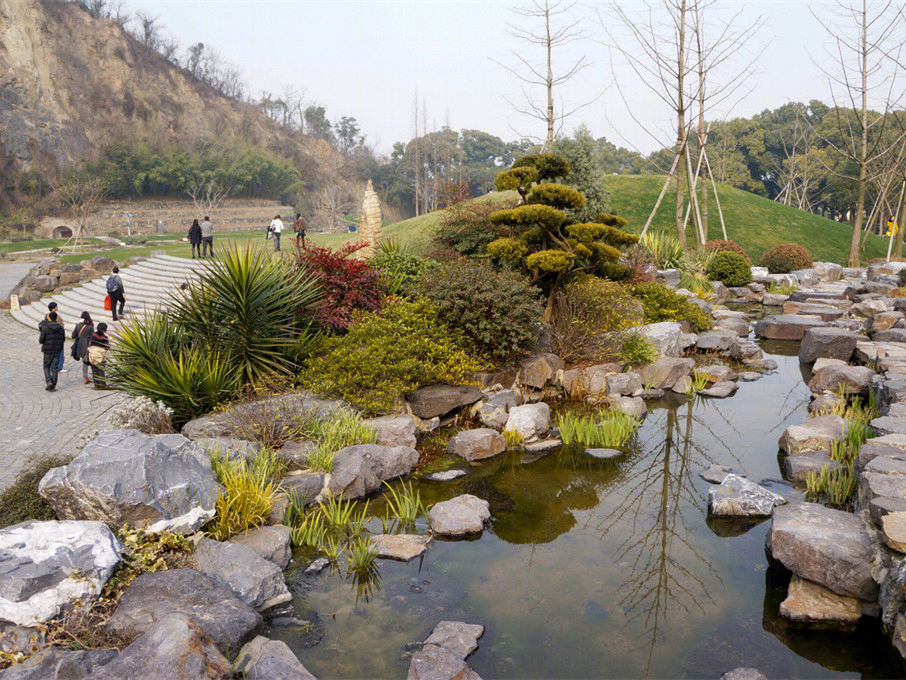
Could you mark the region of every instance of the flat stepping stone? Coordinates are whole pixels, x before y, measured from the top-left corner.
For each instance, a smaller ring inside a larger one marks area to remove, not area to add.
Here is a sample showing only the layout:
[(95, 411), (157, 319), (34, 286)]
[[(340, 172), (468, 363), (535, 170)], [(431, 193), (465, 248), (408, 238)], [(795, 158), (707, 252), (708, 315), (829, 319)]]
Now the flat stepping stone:
[(449, 442), (447, 448), (449, 454), (456, 455), (469, 461), (481, 460), (490, 458), (506, 450), (507, 446), (504, 436), (492, 428), (479, 428), (458, 432)]
[[(715, 464), (712, 464), (706, 469), (700, 472), (699, 476), (706, 481), (716, 484), (719, 484), (723, 482), (727, 475), (733, 473), (732, 468)], [(741, 477), (746, 477), (746, 475), (740, 473), (736, 473)]]
[(884, 543), (894, 550), (901, 553), (906, 553), (906, 512), (893, 512), (886, 515), (881, 518), (881, 533)]
[(459, 469), (452, 470), (448, 470), (429, 474), (423, 478), (429, 481), (444, 482), (451, 481), (466, 475), (466, 471)]
[(553, 450), (562, 446), (562, 441), (556, 438), (527, 444), (524, 446), (524, 450), (528, 453), (544, 453)]
[(484, 527), (484, 522), (491, 517), (489, 502), (470, 494), (463, 494), (447, 501), (436, 503), (427, 514), (431, 527), (435, 534), (454, 536), (481, 532)]
[(873, 429), (880, 435), (899, 434), (906, 434), (906, 418), (893, 416), (888, 415), (873, 419), (870, 424)]
[(801, 578), (794, 574), (791, 579), (787, 597), (780, 605), (780, 615), (795, 621), (846, 624), (855, 624), (864, 613), (877, 614), (877, 605), (872, 606), (853, 597), (841, 596), (818, 584)]
[(610, 459), (615, 458), (623, 454), (624, 452), (620, 450), (608, 448), (588, 448), (584, 450), (585, 454), (598, 459)]
[(738, 380), (744, 382), (750, 382), (755, 381), (763, 377), (762, 373), (754, 371), (745, 371), (738, 374)]
[(897, 498), (885, 497), (881, 496), (871, 500), (869, 506), (870, 515), (873, 521), (879, 524), (884, 516), (895, 512), (906, 512), (906, 500)]
[(404, 561), (408, 561), (426, 552), (431, 542), (431, 537), (427, 535), (401, 534), (396, 535), (378, 534), (370, 538), (371, 546), (376, 550), (378, 557)]
[(848, 427), (845, 420), (838, 415), (829, 414), (811, 418), (802, 424), (789, 426), (780, 437), (778, 444), (779, 448), (792, 455), (808, 451), (822, 451), (829, 454), (834, 442), (843, 438)]
[(454, 653), (459, 658), (464, 660), (474, 651), (478, 648), (478, 640), (484, 633), (484, 626), (477, 624), (469, 624), (464, 622), (440, 621), (423, 644), (428, 645), (435, 645), (446, 649)]
[(832, 469), (838, 469), (843, 467), (841, 463), (832, 459), (823, 452), (813, 451), (809, 451), (785, 457), (783, 462), (785, 475), (788, 480), (795, 481), (804, 482), (811, 472), (819, 473), (823, 468), (828, 467)]
[(807, 330), (810, 328), (826, 326), (826, 322), (817, 317), (812, 317), (796, 315), (776, 315), (763, 318), (755, 324), (755, 332), (756, 336), (768, 339), (789, 340), (801, 340)]
[(697, 394), (713, 398), (726, 398), (732, 396), (739, 389), (739, 385), (735, 382), (727, 381), (719, 382), (708, 388), (700, 390)]
[(761, 517), (771, 515), (775, 507), (787, 503), (783, 497), (751, 481), (734, 474), (727, 474), (721, 484), (710, 488), (708, 494), (708, 504), (711, 514), (717, 516), (746, 517)]

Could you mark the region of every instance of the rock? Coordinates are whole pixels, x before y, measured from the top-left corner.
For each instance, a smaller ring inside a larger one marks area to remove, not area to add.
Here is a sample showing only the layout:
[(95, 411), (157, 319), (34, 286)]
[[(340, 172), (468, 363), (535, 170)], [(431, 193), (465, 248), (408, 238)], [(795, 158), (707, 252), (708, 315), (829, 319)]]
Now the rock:
[(479, 401), (483, 396), (479, 388), (474, 386), (454, 386), (437, 384), (418, 389), (413, 392), (406, 393), (405, 397), (414, 415), (423, 419), (428, 419), (438, 416), (442, 416), (450, 412)]
[(116, 266), (116, 263), (113, 259), (99, 255), (96, 255), (90, 261), (91, 269), (102, 273), (111, 271), (114, 266)]
[(542, 353), (523, 360), (520, 364), (520, 384), (540, 389), (553, 382), (558, 372), (565, 368), (565, 364), (557, 355), (549, 353)]
[(229, 542), (249, 547), (262, 558), (277, 565), (281, 570), (285, 570), (290, 563), (292, 554), (291, 537), (291, 529), (279, 523), (278, 525), (265, 526), (249, 530), (244, 533), (230, 537)]
[(842, 408), (845, 404), (845, 400), (833, 394), (825, 393), (817, 397), (811, 401), (808, 407), (809, 413), (824, 414), (832, 413), (836, 409)]
[(630, 397), (622, 396), (610, 399), (611, 407), (637, 419), (642, 420), (647, 414), (648, 410), (643, 398), (639, 397)]
[(631, 395), (643, 389), (640, 375), (635, 370), (623, 373), (619, 373), (607, 376), (607, 395)]
[(829, 305), (811, 304), (789, 301), (783, 305), (783, 313), (811, 317), (815, 317), (826, 322), (832, 322), (840, 319), (845, 315), (845, 310)]
[(52, 276), (36, 276), (32, 282), (31, 287), (40, 293), (45, 293), (52, 292), (59, 284), (59, 279)]
[(217, 452), (228, 455), (231, 458), (238, 457), (243, 459), (258, 453), (261, 447), (259, 443), (242, 439), (230, 437), (217, 437), (213, 438), (200, 438), (194, 442), (209, 452)]
[(833, 443), (843, 438), (848, 428), (845, 420), (839, 416), (829, 414), (812, 418), (801, 424), (789, 426), (783, 433), (779, 440), (779, 448), (790, 454), (797, 454), (806, 451), (822, 451), (829, 454)]
[(714, 364), (706, 366), (694, 368), (694, 376), (705, 376), (709, 382), (716, 383), (735, 380), (737, 376), (736, 372), (727, 366), (719, 364)]
[(700, 390), (697, 394), (713, 398), (726, 398), (733, 395), (739, 389), (739, 385), (735, 382), (729, 381), (725, 381), (716, 383), (710, 387)]
[(589, 366), (585, 372), (585, 388), (586, 396), (594, 396), (607, 393), (607, 380), (609, 376), (614, 375), (621, 372), (623, 366), (613, 363)]
[(895, 434), (906, 434), (906, 418), (887, 415), (873, 419), (870, 423), (873, 430), (880, 436)]
[(740, 667), (723, 674), (719, 680), (769, 680), (759, 669), (745, 667)]
[(81, 680), (117, 656), (116, 650), (84, 650), (76, 651), (58, 647), (49, 647), (31, 656), (24, 661), (0, 672), (0, 677), (4, 680)]
[(342, 495), (344, 499), (349, 500), (362, 497), (380, 488), (382, 482), (407, 474), (412, 471), (419, 459), (419, 453), (414, 448), (404, 447), (386, 447), (375, 444), (360, 444), (342, 449), (335, 455), (333, 470), (326, 484), (327, 489), (334, 497)]
[(428, 638), (424, 641), (424, 645), (435, 645), (446, 649), (454, 653), (458, 658), (465, 660), (478, 646), (478, 639), (484, 634), (484, 626), (477, 624), (469, 624), (462, 622), (442, 621), (437, 624)]
[(854, 317), (859, 317), (869, 319), (877, 314), (890, 310), (890, 303), (883, 299), (867, 299), (853, 305), (850, 309), (850, 311)]
[(868, 281), (873, 281), (879, 276), (885, 274), (893, 274), (894, 270), (890, 267), (890, 263), (882, 262), (869, 264), (866, 268), (866, 276)]
[(802, 482), (806, 481), (808, 474), (813, 472), (817, 473), (826, 466), (832, 469), (839, 469), (843, 467), (841, 463), (832, 459), (824, 452), (812, 451), (805, 452), (787, 456), (783, 462), (785, 477), (790, 480)]
[(695, 363), (693, 359), (685, 359), (666, 357), (662, 357), (640, 369), (640, 374), (644, 385), (651, 388), (660, 389), (671, 389), (679, 379), (690, 374), (694, 367)]
[(399, 534), (395, 535), (379, 534), (371, 536), (370, 541), (372, 546), (380, 557), (403, 561), (408, 561), (426, 552), (431, 542), (431, 535)]
[(789, 299), (789, 295), (785, 295), (766, 293), (762, 300), (762, 304), (766, 306), (776, 306), (781, 307)]
[(749, 321), (743, 317), (724, 317), (716, 321), (717, 330), (723, 330), (735, 333), (737, 336), (744, 337), (748, 335), (750, 331)]
[(90, 442), (68, 465), (50, 470), (39, 483), (39, 492), (52, 506), (58, 517), (65, 519), (99, 520), (114, 526), (129, 525), (154, 531), (170, 531), (186, 534), (197, 530), (215, 516), (214, 503), (222, 487), (217, 483), (207, 451), (179, 434), (147, 435), (135, 430), (113, 430), (103, 432)]
[(878, 588), (871, 575), (874, 553), (871, 539), (859, 515), (831, 509), (815, 503), (798, 503), (779, 507), (774, 510), (772, 525), (767, 537), (767, 549), (788, 569), (802, 578), (821, 584), (837, 594), (868, 601), (877, 600)]
[(878, 610), (877, 605), (871, 606), (856, 598), (839, 595), (821, 585), (801, 578), (794, 574), (791, 579), (787, 596), (780, 606), (780, 615), (795, 621), (825, 623), (854, 624), (860, 619), (863, 613), (877, 614)]
[(787, 315), (766, 316), (755, 324), (755, 335), (768, 339), (791, 340), (801, 340), (806, 330), (827, 325), (823, 320), (803, 316)]
[(854, 332), (835, 328), (818, 328), (808, 329), (803, 337), (799, 352), (799, 360), (803, 363), (812, 363), (821, 357), (841, 360), (845, 362), (851, 358), (860, 337)]
[(586, 448), (584, 451), (585, 454), (598, 459), (611, 459), (623, 455), (623, 451), (617, 449), (605, 448)]
[[(280, 488), (288, 495), (293, 495), (302, 506), (312, 503), (321, 493), (324, 486), (325, 474), (308, 470), (290, 472), (280, 481)], [(282, 520), (282, 514), (278, 517)]]
[(106, 525), (95, 521), (30, 521), (0, 529), (0, 621), (7, 621), (23, 626), (44, 622), (58, 615), (66, 604), (98, 596), (120, 560), (123, 547)]
[(206, 575), (191, 569), (175, 569), (142, 574), (131, 582), (106, 625), (110, 630), (122, 636), (130, 636), (144, 634), (157, 622), (175, 613), (187, 616), (200, 626), (205, 633), (223, 653), (231, 653), (253, 636), (262, 623), (262, 616), (242, 600), (229, 588)]
[(866, 366), (848, 366), (829, 365), (815, 372), (808, 384), (809, 389), (814, 393), (829, 392), (836, 393), (842, 388), (846, 394), (855, 394), (868, 395), (871, 380), (875, 373), (872, 369)]
[(484, 521), (490, 518), (489, 503), (470, 494), (464, 494), (447, 501), (439, 502), (432, 507), (427, 515), (433, 532), (440, 535), (461, 535), (483, 531)]
[(262, 611), (281, 603), (290, 601), (292, 597), (287, 588), (280, 567), (262, 558), (252, 549), (244, 545), (220, 542), (203, 537), (197, 545), (195, 554), (200, 570), (231, 589), (235, 594), (252, 608)]
[(685, 333), (685, 332), (681, 335), (680, 346), (683, 351), (689, 348), (695, 346), (699, 339), (698, 334), (692, 333)]
[(406, 680), (480, 680), (480, 677), (453, 652), (445, 648), (434, 645), (426, 645), (412, 656)]
[(671, 391), (682, 394), (688, 393), (692, 388), (692, 380), (690, 376), (681, 376), (677, 381), (671, 388)]
[(714, 294), (714, 302), (719, 305), (726, 301), (729, 297), (729, 292), (727, 288), (723, 283), (718, 281), (719, 282), (711, 282), (712, 290)]
[(545, 402), (532, 403), (514, 407), (510, 409), (509, 416), (504, 429), (508, 431), (520, 433), (525, 441), (546, 433), (550, 430), (550, 408)]
[(877, 497), (885, 497), (906, 499), (906, 455), (901, 455), (877, 457), (868, 462), (860, 474), (859, 481), (859, 507), (868, 507), (871, 501)]
[(430, 474), (425, 476), (424, 479), (431, 481), (445, 482), (453, 480), (466, 475), (465, 470), (448, 470)]
[(675, 322), (661, 322), (642, 326), (637, 329), (640, 335), (648, 339), (657, 348), (659, 353), (665, 357), (676, 357), (680, 356), (681, 352), (680, 342), (682, 333), (682, 329), (679, 323)]
[(501, 390), (488, 397), (482, 404), (477, 413), (479, 420), (487, 427), (492, 427), (498, 429), (503, 429), (508, 418), (509, 410), (518, 405), (519, 402), (516, 394), (513, 390)]
[(892, 549), (901, 553), (906, 553), (906, 512), (896, 511), (885, 515), (881, 517), (881, 536), (885, 544)]
[(753, 342), (747, 340), (736, 343), (730, 347), (730, 357), (745, 362), (749, 362), (763, 359), (763, 353), (759, 346)]
[(76, 272), (65, 272), (60, 274), (59, 279), (59, 285), (71, 285), (77, 283), (81, 280), (80, 274)]
[(175, 613), (167, 616), (151, 626), (148, 631), (123, 650), (117, 657), (94, 672), (85, 680), (161, 680), (165, 678), (184, 680), (230, 680), (233, 676), (230, 664), (216, 647), (200, 625), (184, 614)]
[(680, 283), (681, 274), (680, 270), (674, 269), (669, 269), (665, 270), (658, 270), (656, 276), (656, 281), (675, 290), (677, 289)]
[(906, 328), (892, 328), (887, 330), (875, 332), (873, 335), (873, 339), (878, 342), (889, 342), (906, 343)]
[(744, 371), (739, 373), (737, 377), (738, 381), (745, 382), (750, 382), (755, 381), (761, 378), (762, 374), (758, 372), (752, 371)]
[(903, 312), (894, 311), (892, 312), (883, 312), (872, 317), (870, 324), (870, 331), (875, 335), (879, 332), (883, 332), (893, 328), (896, 324), (904, 318)]
[(315, 677), (303, 665), (285, 642), (277, 640), (272, 640), (262, 636), (257, 636), (242, 648), (234, 663), (234, 667), (244, 680), (315, 680)]
[(286, 442), (276, 453), (277, 458), (286, 462), (289, 471), (303, 470), (307, 470), (309, 464), (308, 459), (310, 454), (317, 448), (317, 444), (313, 440), (303, 439), (294, 439)]
[(417, 427), (415, 419), (410, 415), (394, 416), (390, 415), (363, 421), (365, 424), (373, 428), (377, 434), (376, 444), (384, 446), (395, 447), (399, 446), (411, 448), (415, 448)]
[(304, 571), (305, 576), (311, 576), (319, 574), (322, 571), (331, 563), (327, 558), (321, 558), (314, 560)]
[(709, 488), (708, 497), (709, 512), (716, 516), (754, 517), (771, 515), (775, 506), (781, 505), (787, 502), (783, 497), (735, 474), (727, 474), (720, 485)]
[(461, 431), (450, 440), (447, 447), (447, 452), (453, 455), (457, 455), (469, 461), (480, 460), (492, 457), (506, 450), (506, 442), (504, 437), (494, 429), (488, 428), (477, 429)]
[(906, 499), (879, 496), (872, 499), (869, 504), (869, 510), (871, 519), (879, 525), (883, 517), (892, 513), (901, 513), (906, 512)]
[(572, 397), (580, 396), (588, 392), (587, 376), (583, 369), (577, 368), (562, 371), (559, 375), (559, 382), (566, 395)]
[(796, 276), (800, 285), (806, 287), (816, 286), (819, 282), (819, 280), (814, 270), (810, 268), (809, 269), (795, 270), (791, 273)]

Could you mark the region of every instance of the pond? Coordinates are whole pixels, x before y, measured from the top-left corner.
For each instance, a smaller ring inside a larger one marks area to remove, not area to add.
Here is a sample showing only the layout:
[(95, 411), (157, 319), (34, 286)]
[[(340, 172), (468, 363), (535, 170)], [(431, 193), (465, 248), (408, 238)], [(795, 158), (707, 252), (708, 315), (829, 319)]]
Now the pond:
[(355, 579), (336, 569), (308, 578), (300, 570), (288, 574), (297, 616), (315, 623), (305, 628), (275, 626), (264, 633), (287, 642), (316, 677), (405, 678), (408, 667), (406, 644), (423, 640), (441, 619), (484, 624), (486, 631), (468, 664), (484, 678), (541, 678), (716, 677), (737, 666), (759, 667), (769, 678), (902, 677), (903, 668), (875, 619), (853, 632), (793, 625), (777, 615), (790, 574), (767, 558), (764, 545), (770, 522), (712, 521), (707, 514), (707, 484), (698, 474), (712, 463), (726, 465), (794, 501), (803, 499), (802, 491), (781, 480), (777, 441), (786, 426), (804, 421), (809, 398), (795, 353), (799, 345), (774, 344), (763, 348), (779, 365), (779, 371), (744, 385), (728, 400), (689, 399), (682, 395), (649, 404), (651, 411), (621, 458), (601, 462), (567, 448), (539, 457), (512, 452), (469, 468), (468, 475), (453, 482), (417, 484), (426, 503), (469, 492), (490, 502), (493, 523), (478, 538), (436, 541), (423, 557), (406, 564), (380, 559), (371, 577)]

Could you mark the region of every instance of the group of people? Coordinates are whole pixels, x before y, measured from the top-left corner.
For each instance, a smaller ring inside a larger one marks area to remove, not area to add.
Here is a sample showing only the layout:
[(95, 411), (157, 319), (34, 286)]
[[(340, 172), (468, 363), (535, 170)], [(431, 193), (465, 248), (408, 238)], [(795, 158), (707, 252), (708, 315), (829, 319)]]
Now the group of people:
[[(266, 239), (273, 239), (274, 251), (279, 253), (280, 249), (280, 236), (285, 227), (280, 214), (276, 214), (267, 230)], [(304, 247), (306, 234), (306, 223), (300, 213), (296, 213), (293, 223), (293, 228), (296, 237), (300, 245)]]
[(210, 257), (214, 258), (213, 247), (213, 225), (208, 215), (206, 215), (200, 225), (198, 219), (194, 219), (189, 229), (188, 236), (189, 241), (192, 247), (192, 259), (195, 259), (197, 254), (199, 258), (207, 258), (210, 249)]
[[(81, 320), (74, 328), (71, 336), (72, 342), (70, 352), (73, 359), (82, 362), (82, 376), (85, 385), (93, 384), (98, 390), (106, 387), (105, 373), (106, 357), (110, 342), (106, 332), (108, 327), (106, 323), (100, 322), (96, 328), (88, 311), (81, 313)], [(62, 321), (59, 316), (56, 302), (49, 302), (48, 313), (39, 325), (40, 335), (39, 340), (43, 354), (43, 368), (47, 391), (55, 391), (59, 374), (64, 366), (66, 336)], [(89, 379), (89, 367), (91, 374)]]

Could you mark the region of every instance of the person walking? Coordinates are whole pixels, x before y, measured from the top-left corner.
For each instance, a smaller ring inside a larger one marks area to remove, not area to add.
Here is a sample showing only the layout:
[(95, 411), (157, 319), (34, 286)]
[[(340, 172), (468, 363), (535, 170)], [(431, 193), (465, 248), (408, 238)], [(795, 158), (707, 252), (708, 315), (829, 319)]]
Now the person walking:
[(110, 345), (109, 338), (106, 333), (108, 327), (106, 323), (100, 322), (91, 337), (87, 353), (89, 362), (91, 366), (92, 380), (95, 389), (106, 389), (106, 384), (105, 376), (106, 356)]
[(297, 240), (297, 244), (301, 247), (305, 248), (306, 226), (306, 221), (302, 218), (300, 213), (297, 212), (293, 225)]
[(42, 345), (44, 374), (47, 391), (55, 391), (59, 370), (59, 354), (65, 347), (65, 330), (59, 322), (57, 313), (52, 311), (48, 314), (48, 318), (40, 327), (39, 343)]
[(94, 325), (89, 312), (84, 311), (81, 316), (81, 322), (77, 324), (72, 333), (73, 344), (72, 347), (72, 355), (73, 359), (82, 361), (82, 371), (84, 384), (90, 384), (89, 373), (89, 369), (88, 350), (91, 338), (94, 331)]
[[(118, 316), (124, 315), (124, 306), (125, 302), (124, 293), (124, 287), (120, 276), (118, 267), (114, 265), (111, 276), (107, 280), (106, 285), (106, 289), (111, 299), (111, 309), (113, 322), (119, 321)], [(119, 311), (117, 311), (117, 302), (119, 305)]]
[(188, 231), (188, 237), (192, 250), (192, 259), (196, 258), (196, 251), (200, 259), (201, 255), (202, 231), (197, 219), (194, 219)]
[(210, 247), (210, 254), (211, 258), (214, 258), (213, 245), (213, 225), (208, 215), (206, 215), (200, 226), (202, 242), (202, 257), (207, 257), (208, 250)]
[(269, 229), (272, 234), (275, 252), (280, 252), (280, 235), (284, 227), (284, 225), (279, 214), (277, 214), (271, 224)]
[[(43, 324), (49, 321), (49, 314), (56, 311), (58, 315), (57, 320), (60, 325), (63, 326), (65, 332), (65, 325), (58, 312), (58, 304), (54, 301), (48, 302), (48, 313), (45, 317), (39, 324), (39, 331)], [(65, 372), (64, 368), (65, 354), (65, 345), (64, 348), (60, 353), (58, 367), (58, 373)]]

